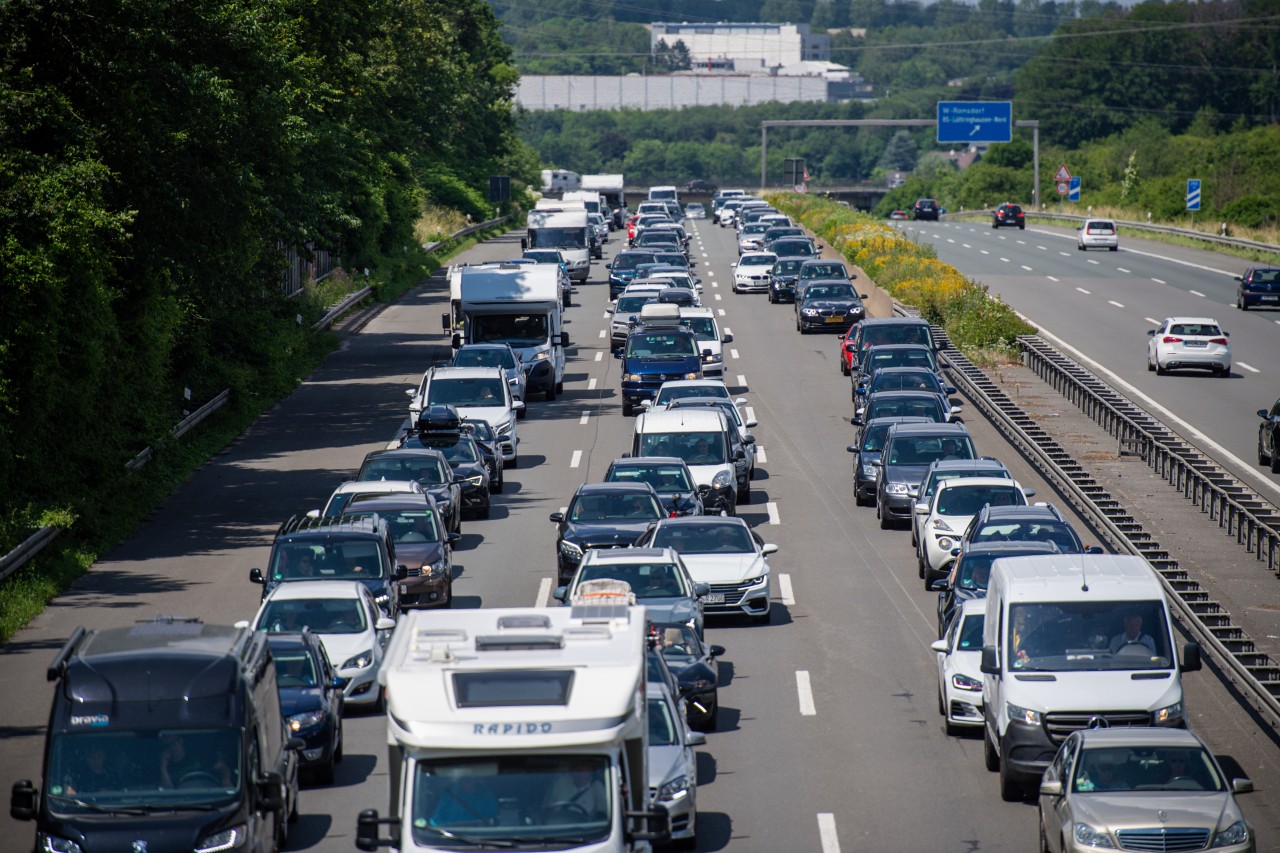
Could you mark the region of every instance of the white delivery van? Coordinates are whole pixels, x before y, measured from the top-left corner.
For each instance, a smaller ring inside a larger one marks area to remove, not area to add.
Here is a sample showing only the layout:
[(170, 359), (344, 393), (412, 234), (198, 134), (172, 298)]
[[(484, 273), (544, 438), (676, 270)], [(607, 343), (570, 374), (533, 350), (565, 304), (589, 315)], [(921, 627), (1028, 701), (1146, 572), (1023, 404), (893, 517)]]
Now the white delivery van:
[(645, 411), (637, 417), (631, 456), (676, 456), (686, 462), (701, 494), (707, 512), (735, 515), (738, 501), (739, 481), (735, 454), (745, 451), (732, 449), (738, 444), (729, 434), (730, 429), (736, 430), (718, 409), (703, 408)]
[(1160, 578), (1144, 558), (1129, 555), (1057, 554), (1001, 558), (993, 563), (988, 589), (982, 653), (985, 763), (989, 771), (1000, 771), (1001, 793), (1007, 801), (1021, 800), (1026, 786), (1036, 784), (1064, 740), (1074, 731), (1087, 728), (1150, 726), (1185, 726), (1186, 714), (1180, 673), (1201, 668), (1199, 644), (1187, 643), (1179, 666), (1169, 609)]
[(679, 202), (678, 189), (674, 186), (652, 186), (649, 190), (649, 200), (656, 201), (668, 201)]
[(582, 175), (581, 184), (583, 190), (593, 190), (599, 193), (610, 210), (610, 215), (605, 217), (610, 223), (610, 229), (622, 228), (623, 222), (622, 212), (625, 204), (624, 174), (598, 174), (594, 175)]
[(584, 853), (621, 853), (650, 850), (650, 842), (669, 839), (669, 816), (664, 806), (651, 804), (648, 782), (648, 724), (646, 694), (646, 610), (614, 595), (563, 608), (500, 608), (407, 613), (400, 619), (377, 677), (386, 690), (389, 809), (386, 819), (370, 808), (359, 814), (356, 847), (369, 852), (384, 847), (405, 851), (513, 848), (523, 851), (580, 851)]

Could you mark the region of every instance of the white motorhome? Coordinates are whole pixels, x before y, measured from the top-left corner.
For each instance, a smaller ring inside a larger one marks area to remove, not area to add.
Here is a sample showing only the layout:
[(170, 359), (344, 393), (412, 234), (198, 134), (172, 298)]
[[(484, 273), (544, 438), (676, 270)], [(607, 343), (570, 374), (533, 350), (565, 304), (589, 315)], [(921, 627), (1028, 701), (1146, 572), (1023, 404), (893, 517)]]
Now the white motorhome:
[(586, 208), (580, 200), (558, 200), (542, 199), (527, 215), (527, 236), (521, 241), (524, 249), (556, 249), (562, 252), (571, 279), (586, 281), (590, 268), (590, 229)]
[(1169, 609), (1159, 576), (1143, 558), (1129, 555), (1057, 554), (996, 559), (993, 564), (988, 588), (982, 654), (985, 766), (1000, 773), (1001, 793), (1006, 800), (1021, 800), (1026, 785), (1036, 784), (1064, 740), (1077, 729), (1134, 726), (1185, 726), (1186, 714), (1180, 673), (1201, 668), (1199, 644), (1187, 643), (1179, 666)]
[(466, 343), (504, 343), (511, 346), (526, 370), (526, 394), (544, 393), (550, 401), (563, 391), (568, 335), (563, 330), (560, 272), (554, 264), (483, 264), (475, 266), (454, 266), (449, 271), (452, 312), (442, 317), (445, 331), (453, 331), (452, 345), (456, 348)]
[(541, 170), (541, 177), (542, 191), (544, 195), (558, 195), (566, 191), (573, 191), (579, 189), (581, 185), (581, 179), (578, 173), (566, 170), (552, 169)]
[(603, 214), (608, 213), (601, 194), (593, 190), (580, 190), (576, 191), (566, 192), (562, 198), (562, 202), (567, 203), (577, 201), (581, 201), (588, 213), (598, 213)]
[(610, 228), (621, 228), (623, 223), (622, 211), (625, 206), (625, 189), (624, 174), (599, 174), (597, 175), (582, 175), (581, 184), (583, 190), (594, 190), (601, 195), (610, 209), (612, 215), (605, 218), (611, 223)]
[[(670, 835), (666, 808), (650, 805), (647, 771), (646, 610), (608, 595), (598, 603), (561, 608), (510, 608), (409, 613), (401, 619), (387, 649), (378, 678), (386, 690), (390, 801), (387, 819), (371, 808), (360, 813), (356, 847), (371, 851), (382, 845), (408, 851), (459, 850), (458, 838), (484, 849), (512, 846), (531, 851), (641, 852)], [(382, 824), (390, 827), (390, 841), (379, 835)]]

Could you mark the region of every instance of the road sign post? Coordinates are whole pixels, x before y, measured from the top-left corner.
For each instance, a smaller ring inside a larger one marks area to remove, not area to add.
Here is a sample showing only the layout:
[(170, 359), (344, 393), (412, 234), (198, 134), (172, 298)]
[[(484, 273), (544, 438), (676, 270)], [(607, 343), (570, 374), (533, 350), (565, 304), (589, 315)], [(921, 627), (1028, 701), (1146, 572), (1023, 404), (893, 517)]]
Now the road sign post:
[(937, 105), (937, 142), (942, 143), (958, 143), (971, 144), (1002, 143), (1011, 141), (1013, 124), (1011, 102), (951, 102), (939, 101)]

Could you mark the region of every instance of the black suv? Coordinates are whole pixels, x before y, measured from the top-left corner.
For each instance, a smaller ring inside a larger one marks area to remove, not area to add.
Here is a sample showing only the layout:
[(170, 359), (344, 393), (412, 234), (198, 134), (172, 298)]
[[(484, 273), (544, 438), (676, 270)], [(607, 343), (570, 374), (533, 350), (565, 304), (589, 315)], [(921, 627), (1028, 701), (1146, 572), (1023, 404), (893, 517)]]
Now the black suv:
[(1025, 231), (1025, 221), (1024, 212), (1018, 204), (1010, 203), (1005, 203), (997, 207), (993, 213), (992, 229), (1004, 226), (1015, 226)]
[(1280, 398), (1269, 409), (1259, 409), (1256, 414), (1263, 420), (1259, 425), (1258, 448), (1258, 461), (1260, 465), (1269, 465), (1272, 473), (1280, 473)]
[(1235, 276), (1238, 281), (1236, 307), (1241, 310), (1247, 310), (1252, 306), (1262, 306), (1280, 308), (1280, 268), (1270, 267), (1252, 267), (1240, 276)]
[(300, 769), (311, 773), (318, 784), (333, 784), (335, 777), (335, 763), (343, 759), (343, 745), (344, 679), (337, 675), (318, 636), (305, 627), (301, 633), (274, 633), (266, 635), (274, 663), (282, 715), (291, 735), (302, 739), (305, 745), (300, 751)]
[(807, 256), (795, 256), (793, 257), (779, 257), (770, 272), (770, 276), (768, 296), (771, 303), (786, 302), (794, 302), (797, 282), (801, 267), (811, 259)]
[(587, 483), (579, 487), (565, 512), (550, 513), (550, 520), (557, 525), (556, 551), (559, 581), (563, 583), (574, 575), (586, 551), (593, 548), (631, 547), (645, 532), (649, 524), (667, 515), (657, 492), (646, 482)]
[(938, 220), (940, 211), (937, 203), (934, 199), (926, 198), (921, 198), (916, 201), (913, 208), (912, 217), (915, 220)]
[(397, 564), (395, 548), (387, 521), (377, 516), (350, 518), (338, 516), (309, 517), (300, 515), (292, 517), (279, 528), (273, 543), (266, 574), (261, 568), (251, 568), (249, 580), (263, 587), (262, 598), (282, 583), (298, 581), (334, 580), (361, 581), (370, 591), (382, 610), (394, 620), (399, 612), (399, 580), (405, 576), (405, 570)]

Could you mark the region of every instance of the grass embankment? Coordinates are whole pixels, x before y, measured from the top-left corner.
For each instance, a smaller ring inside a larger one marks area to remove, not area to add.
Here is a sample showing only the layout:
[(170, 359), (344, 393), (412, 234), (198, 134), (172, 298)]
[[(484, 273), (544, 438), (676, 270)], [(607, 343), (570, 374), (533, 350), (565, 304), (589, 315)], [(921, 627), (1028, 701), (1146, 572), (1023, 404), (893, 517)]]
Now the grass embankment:
[(769, 199), (778, 208), (821, 237), (901, 303), (918, 307), (921, 317), (944, 328), (954, 344), (979, 365), (1017, 358), (1016, 337), (1036, 332), (1035, 328), (1018, 317), (1010, 306), (987, 292), (987, 288), (937, 259), (933, 247), (913, 242), (880, 220), (825, 199), (796, 194), (770, 194)]
[[(275, 358), (262, 366), (256, 376), (246, 378), (229, 403), (180, 439), (157, 443), (151, 463), (124, 477), (120, 486), (107, 492), (69, 497), (65, 506), (41, 509), (25, 508), (0, 517), (0, 553), (9, 551), (43, 525), (63, 526), (64, 532), (33, 559), (0, 584), (0, 643), (8, 641), (108, 551), (135, 534), (148, 515), (181, 483), (252, 424), (263, 413), (291, 392), (338, 345), (338, 336), (329, 330), (314, 334), (298, 333), (291, 343), (275, 348)], [(421, 283), (450, 258), (486, 237), (480, 233), (461, 241), (450, 241), (430, 255), (415, 246), (364, 276), (363, 271), (338, 270), (319, 282), (309, 282), (295, 301), (305, 330), (343, 297), (369, 284), (375, 301), (389, 302)], [(465, 217), (458, 215), (461, 224), (445, 234), (466, 227)]]

